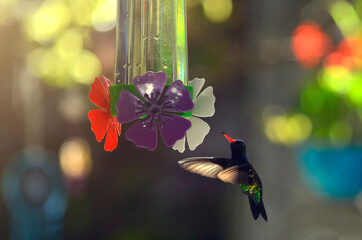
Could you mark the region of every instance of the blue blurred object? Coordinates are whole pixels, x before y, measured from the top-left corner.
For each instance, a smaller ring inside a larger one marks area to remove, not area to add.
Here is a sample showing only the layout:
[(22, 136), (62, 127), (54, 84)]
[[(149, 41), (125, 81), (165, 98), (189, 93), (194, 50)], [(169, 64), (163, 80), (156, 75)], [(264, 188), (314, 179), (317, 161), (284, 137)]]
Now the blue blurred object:
[(348, 198), (353, 197), (359, 193), (362, 189), (362, 147), (356, 147), (334, 148), (331, 146), (316, 146), (310, 145), (302, 148), (299, 153), (298, 161), (301, 171), (303, 180), (306, 182), (309, 187), (318, 193), (328, 197), (339, 198)]
[(11, 218), (9, 232), (9, 238), (13, 240), (22, 239), (36, 240), (41, 239), (62, 239), (62, 229), (63, 225), (62, 221), (67, 205), (67, 197), (62, 178), (58, 165), (57, 158), (52, 154), (39, 147), (28, 147), (10, 160), (9, 164), (4, 172), (2, 180), (2, 193)]

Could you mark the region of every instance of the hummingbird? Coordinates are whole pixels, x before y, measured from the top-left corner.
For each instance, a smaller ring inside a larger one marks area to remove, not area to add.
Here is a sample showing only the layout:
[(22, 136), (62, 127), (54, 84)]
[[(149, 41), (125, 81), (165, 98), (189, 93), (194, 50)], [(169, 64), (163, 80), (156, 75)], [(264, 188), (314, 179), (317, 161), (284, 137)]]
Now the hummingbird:
[(194, 157), (188, 158), (178, 161), (179, 166), (186, 170), (209, 178), (217, 178), (226, 183), (236, 184), (241, 189), (242, 193), (248, 195), (250, 207), (255, 220), (261, 215), (267, 222), (267, 217), (262, 198), (262, 183), (260, 178), (255, 170), (248, 160), (246, 154), (246, 146), (243, 140), (235, 140), (231, 138), (223, 132), (221, 132), (230, 143), (231, 153), (231, 159), (227, 158), (211, 157)]

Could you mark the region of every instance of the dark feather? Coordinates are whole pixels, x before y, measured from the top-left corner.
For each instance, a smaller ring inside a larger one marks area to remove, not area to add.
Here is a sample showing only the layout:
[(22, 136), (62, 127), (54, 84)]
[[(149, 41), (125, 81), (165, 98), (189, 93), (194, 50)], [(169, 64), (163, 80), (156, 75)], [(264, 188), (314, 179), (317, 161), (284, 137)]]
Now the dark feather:
[(250, 195), (249, 197), (249, 203), (254, 219), (256, 220), (259, 216), (260, 214), (264, 219), (265, 221), (269, 221), (268, 220), (264, 205), (262, 200), (261, 200), (259, 205), (258, 206)]
[(266, 222), (267, 221), (268, 221), (267, 215), (265, 209), (264, 205), (262, 200), (261, 199), (260, 208), (260, 213)]
[(248, 196), (249, 200), (250, 207), (254, 218), (255, 220), (259, 217), (260, 211), (260, 206), (257, 206), (251, 196)]
[(227, 166), (231, 164), (230, 159), (223, 158), (203, 157), (199, 157), (197, 158), (187, 158), (182, 160), (178, 162), (180, 166), (181, 167), (188, 171), (207, 177), (212, 178), (217, 178), (219, 172), (220, 172)]

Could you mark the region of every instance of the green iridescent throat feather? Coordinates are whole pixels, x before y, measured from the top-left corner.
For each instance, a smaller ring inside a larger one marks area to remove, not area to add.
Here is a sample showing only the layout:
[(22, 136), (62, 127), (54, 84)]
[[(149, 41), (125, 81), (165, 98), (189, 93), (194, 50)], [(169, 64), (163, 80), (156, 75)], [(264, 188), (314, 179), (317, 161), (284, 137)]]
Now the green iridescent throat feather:
[(256, 183), (253, 185), (248, 185), (238, 184), (240, 188), (244, 194), (250, 194), (253, 199), (259, 204), (261, 199), (261, 188), (256, 188)]

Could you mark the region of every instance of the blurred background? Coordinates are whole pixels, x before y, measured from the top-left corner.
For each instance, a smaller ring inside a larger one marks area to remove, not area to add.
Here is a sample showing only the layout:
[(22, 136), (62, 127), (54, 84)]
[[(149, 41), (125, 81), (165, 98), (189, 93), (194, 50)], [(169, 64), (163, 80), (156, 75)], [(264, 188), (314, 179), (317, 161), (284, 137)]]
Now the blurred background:
[[(212, 128), (203, 144), (193, 152), (187, 151), (183, 155), (161, 145), (153, 152), (137, 148), (121, 135), (118, 148), (111, 153), (103, 151), (103, 143), (98, 143), (90, 127), (87, 111), (97, 108), (87, 98), (95, 76), (105, 75), (112, 80), (114, 69), (116, 0), (0, 0), (0, 7), (0, 144), (0, 165), (2, 192), (0, 200), (0, 239), (82, 239), (362, 239), (362, 20), (362, 1), (304, 0), (257, 0), (251, 1), (233, 0), (187, 0), (190, 80), (196, 77), (206, 77), (206, 86), (213, 85), (216, 98), (216, 115), (206, 120)], [(263, 197), (269, 221), (253, 220), (246, 197), (234, 186), (188, 173), (177, 166), (177, 161), (188, 156), (230, 156), (229, 144), (219, 132), (221, 129), (234, 138), (242, 138), (246, 141), (248, 157), (263, 181)]]

